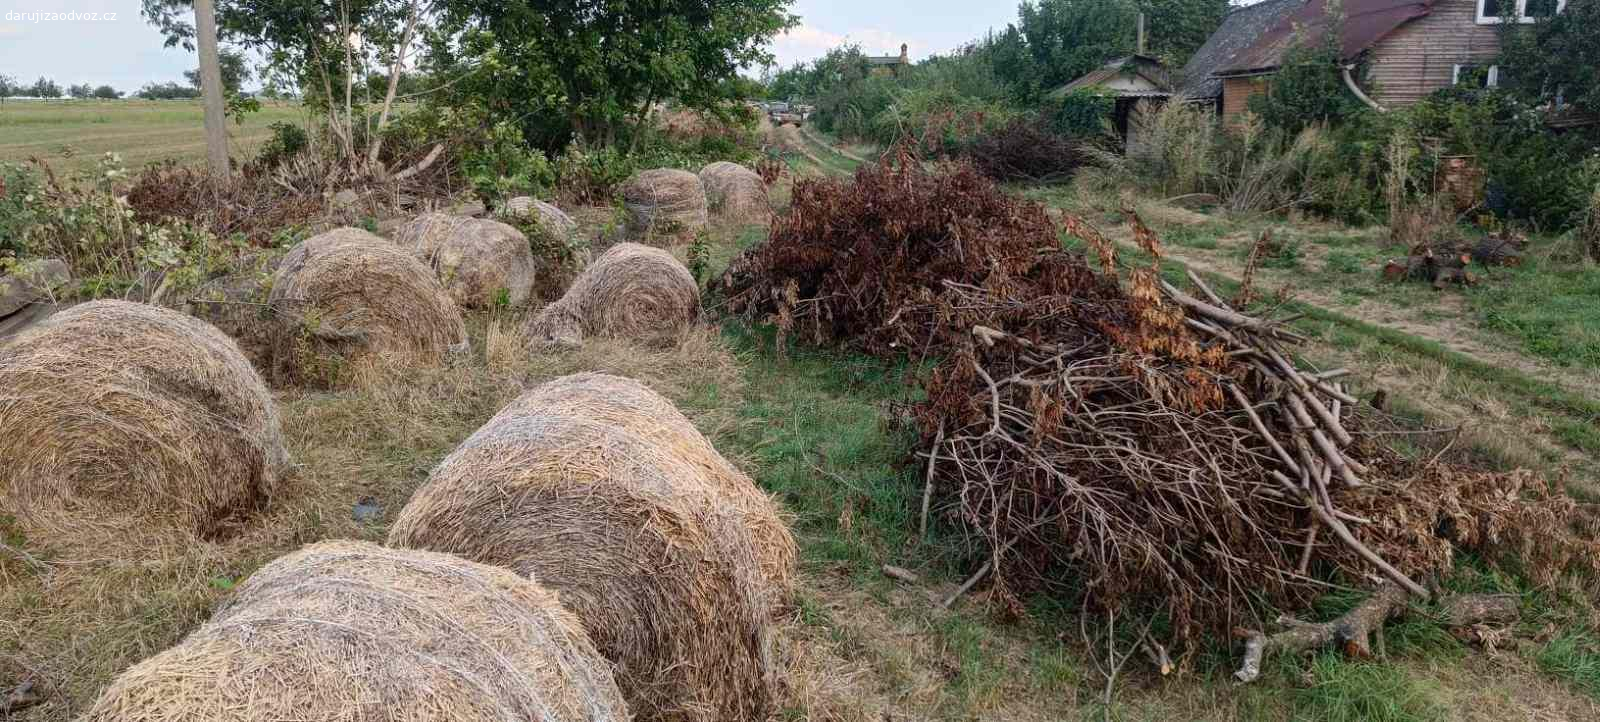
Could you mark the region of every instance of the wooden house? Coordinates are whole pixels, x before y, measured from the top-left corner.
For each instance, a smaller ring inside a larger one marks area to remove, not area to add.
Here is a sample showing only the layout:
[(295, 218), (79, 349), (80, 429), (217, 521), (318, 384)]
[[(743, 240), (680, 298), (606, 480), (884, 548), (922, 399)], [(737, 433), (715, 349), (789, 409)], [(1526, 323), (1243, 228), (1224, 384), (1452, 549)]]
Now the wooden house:
[[(1186, 81), (1218, 88), (1219, 109), (1226, 118), (1246, 111), (1250, 96), (1266, 91), (1289, 49), (1323, 36), (1337, 24), (1340, 32), (1337, 41), (1346, 87), (1365, 103), (1381, 110), (1409, 105), (1438, 90), (1461, 82), (1490, 86), (1498, 83), (1500, 69), (1492, 65), (1499, 52), (1497, 26), (1509, 19), (1527, 23), (1564, 10), (1565, 0), (1348, 0), (1330, 5), (1326, 0), (1268, 0), (1260, 5), (1235, 11), (1228, 20), (1254, 11), (1251, 22), (1239, 21), (1230, 35), (1228, 21), (1214, 38), (1227, 56), (1224, 60), (1208, 59), (1204, 82), (1189, 76)], [(1241, 49), (1231, 50), (1242, 35), (1255, 35)], [(1343, 23), (1335, 23), (1335, 12), (1343, 13)], [(1195, 59), (1206, 55), (1204, 47)]]
[(1167, 69), (1158, 59), (1137, 53), (1132, 55), (1116, 58), (1048, 94), (1048, 98), (1058, 100), (1071, 92), (1086, 91), (1098, 93), (1116, 99), (1112, 121), (1116, 133), (1123, 139), (1126, 151), (1135, 155), (1143, 145), (1141, 116), (1152, 112), (1172, 95), (1172, 84)]

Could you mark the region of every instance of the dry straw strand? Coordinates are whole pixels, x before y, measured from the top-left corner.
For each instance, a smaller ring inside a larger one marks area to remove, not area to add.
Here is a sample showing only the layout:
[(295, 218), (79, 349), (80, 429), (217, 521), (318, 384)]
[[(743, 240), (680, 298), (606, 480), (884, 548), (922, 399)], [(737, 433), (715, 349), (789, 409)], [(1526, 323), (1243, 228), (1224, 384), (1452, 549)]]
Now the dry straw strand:
[(265, 384), (231, 339), (205, 322), (168, 309), (125, 301), (95, 301), (64, 310), (0, 347), (0, 512), (56, 541), (96, 539), (91, 531), (119, 533), (130, 539), (165, 537), (172, 531), (204, 535), (217, 534), (228, 520), (256, 508), (270, 497), (288, 466), (278, 415)]
[(340, 228), (312, 237), (291, 249), (276, 271), (268, 307), (279, 322), (274, 346), (275, 368), (297, 378), (337, 384), (346, 364), (402, 360), (435, 361), (448, 350), (466, 346), (466, 331), (462, 316), (431, 270), (397, 246), (360, 229)]
[(131, 668), (112, 683), (82, 721), (245, 722), (286, 719), (345, 720), (353, 722), (494, 721), (624, 722), (630, 718), (610, 672), (579, 624), (550, 591), (507, 571), (432, 552), (390, 550), (368, 543), (338, 541), (315, 544), (267, 565), (246, 581), (212, 619), (178, 645)]
[(627, 231), (630, 238), (665, 245), (689, 242), (695, 233), (707, 225), (708, 216), (706, 191), (699, 177), (687, 171), (672, 169), (655, 169), (638, 172), (622, 185), (621, 192), (628, 215)]
[(719, 161), (706, 165), (698, 175), (704, 187), (710, 210), (720, 218), (733, 222), (745, 224), (764, 223), (770, 219), (771, 209), (765, 183), (758, 173), (741, 165), (725, 161)]
[(528, 301), (537, 277), (538, 267), (527, 238), (517, 229), (498, 221), (436, 213), (423, 214), (400, 226), (393, 235), (393, 240), (434, 271), (439, 280), (456, 304), (465, 308), (491, 308), (499, 302), (502, 294), (509, 305), (520, 306)]
[(491, 420), (445, 459), (401, 513), (388, 537), (391, 545), (443, 551), (514, 569), (556, 590), (584, 624), (600, 651), (616, 664), (619, 685), (636, 715), (649, 720), (758, 719), (771, 708), (773, 602), (780, 594), (767, 584), (753, 537), (742, 514), (703, 470), (660, 442), (603, 418), (589, 418), (582, 410), (537, 409), (537, 389), (533, 397)]
[(654, 345), (671, 345), (698, 319), (700, 305), (699, 290), (691, 274), (677, 259), (664, 250), (633, 243), (621, 243), (609, 249), (579, 275), (563, 297), (545, 308), (530, 321), (528, 337), (541, 344), (578, 345), (587, 337), (609, 337), (631, 339)]

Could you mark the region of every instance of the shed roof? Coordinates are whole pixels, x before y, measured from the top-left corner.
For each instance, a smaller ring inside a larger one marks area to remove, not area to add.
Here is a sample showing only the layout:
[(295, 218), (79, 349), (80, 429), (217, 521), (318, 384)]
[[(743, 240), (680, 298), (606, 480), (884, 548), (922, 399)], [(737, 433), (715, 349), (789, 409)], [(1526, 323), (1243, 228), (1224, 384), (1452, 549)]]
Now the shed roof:
[(878, 66), (887, 65), (900, 65), (908, 60), (901, 56), (868, 56), (865, 61), (870, 65)]
[(1156, 91), (1125, 91), (1118, 94), (1127, 97), (1164, 97), (1170, 94), (1171, 85), (1169, 76), (1163, 64), (1156, 58), (1135, 54), (1112, 59), (1100, 67), (1051, 92), (1048, 96), (1055, 98), (1078, 89), (1092, 87), (1106, 83), (1126, 72), (1142, 77), (1160, 89)]
[[(1280, 65), (1286, 52), (1302, 39), (1326, 31), (1332, 21), (1328, 13), (1329, 3), (1322, 0), (1309, 0), (1293, 12), (1281, 19), (1226, 65), (1214, 73), (1218, 75), (1240, 75), (1272, 70)], [(1340, 46), (1341, 61), (1352, 59), (1408, 21), (1431, 13), (1434, 0), (1345, 0)]]
[(1231, 65), (1236, 56), (1308, 0), (1266, 0), (1255, 4), (1231, 10), (1225, 16), (1220, 26), (1195, 53), (1181, 71), (1181, 85), (1178, 89), (1181, 94), (1192, 99), (1218, 98), (1222, 92), (1222, 82), (1212, 74)]

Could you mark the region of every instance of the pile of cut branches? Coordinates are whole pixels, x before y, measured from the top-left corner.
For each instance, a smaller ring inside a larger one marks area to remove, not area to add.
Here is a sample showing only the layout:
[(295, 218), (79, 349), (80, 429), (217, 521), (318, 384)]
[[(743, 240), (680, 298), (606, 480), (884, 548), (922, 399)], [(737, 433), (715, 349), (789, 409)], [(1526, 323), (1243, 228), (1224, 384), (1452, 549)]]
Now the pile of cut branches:
[[(1242, 626), (1259, 628), (1267, 608), (1294, 610), (1330, 586), (1384, 583), (1426, 598), (1432, 578), (1450, 568), (1457, 547), (1510, 552), (1537, 574), (1552, 575), (1575, 566), (1600, 567), (1593, 527), (1579, 529), (1576, 503), (1531, 474), (1488, 474), (1409, 462), (1362, 431), (1355, 400), (1339, 384), (1341, 370), (1316, 371), (1292, 360), (1299, 336), (1277, 321), (1236, 310), (1193, 275), (1189, 292), (1161, 281), (1154, 264), (1119, 274), (1116, 247), (1082, 219), (1067, 217), (1066, 231), (1089, 244), (1099, 264), (1061, 248), (1057, 229), (1041, 207), (1005, 195), (968, 165), (929, 170), (906, 156), (860, 169), (853, 180), (805, 180), (796, 185), (791, 213), (776, 220), (768, 241), (737, 260), (722, 281), (731, 309), (773, 321), (782, 331), (822, 345), (849, 345), (879, 355), (932, 359), (915, 415), (921, 432), (918, 457), (928, 483), (923, 525), (930, 506), (986, 542), (995, 590), (1003, 599), (1056, 584), (1081, 587), (1090, 606), (1166, 618), (1176, 643)], [(1129, 212), (1138, 245), (1157, 260), (1162, 252), (1155, 234)]]

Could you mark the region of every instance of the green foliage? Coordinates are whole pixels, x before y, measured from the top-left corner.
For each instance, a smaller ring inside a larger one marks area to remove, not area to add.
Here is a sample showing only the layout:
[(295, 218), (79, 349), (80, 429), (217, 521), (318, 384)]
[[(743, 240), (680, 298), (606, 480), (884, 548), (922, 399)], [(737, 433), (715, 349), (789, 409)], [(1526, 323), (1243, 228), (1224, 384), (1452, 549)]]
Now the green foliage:
[(1447, 719), (1447, 713), (1433, 689), (1396, 667), (1384, 663), (1348, 660), (1335, 650), (1315, 656), (1307, 675), (1311, 681), (1310, 686), (1294, 691), (1296, 719), (1315, 720), (1319, 722), (1421, 722)]
[(1339, 123), (1369, 110), (1348, 90), (1343, 82), (1336, 36), (1331, 33), (1321, 38), (1309, 38), (1287, 51), (1277, 73), (1273, 74), (1267, 92), (1252, 96), (1248, 102), (1249, 110), (1263, 118), (1268, 126), (1296, 133), (1313, 124)]
[[(244, 83), (251, 79), (253, 72), (245, 55), (237, 50), (229, 49), (222, 49), (219, 53), (218, 64), (225, 93), (238, 93), (242, 88)], [(186, 70), (184, 74), (190, 85), (197, 89), (202, 88), (200, 70)]]
[(1537, 653), (1536, 660), (1541, 669), (1565, 680), (1592, 697), (1600, 699), (1600, 644), (1591, 636), (1585, 632), (1569, 630), (1548, 643)]
[(279, 121), (269, 125), (272, 135), (261, 147), (256, 158), (256, 163), (267, 168), (275, 168), (286, 160), (302, 152), (309, 145), (309, 137), (306, 131), (297, 124)]
[(102, 85), (95, 88), (92, 93), (94, 98), (107, 100), (114, 99), (118, 99), (122, 97), (123, 93), (117, 90), (113, 87), (109, 85)]
[(0, 262), (7, 258), (16, 259), (29, 254), (28, 234), (43, 213), (43, 200), (39, 176), (32, 167), (21, 164), (0, 162)]
[(138, 98), (149, 100), (163, 100), (192, 99), (200, 97), (200, 90), (193, 86), (180, 84), (175, 82), (155, 83), (145, 84), (136, 94)]
[(703, 229), (697, 233), (687, 250), (688, 262), (688, 267), (697, 284), (704, 284), (708, 277), (710, 258), (710, 241), (708, 233)]
[(1558, 16), (1530, 24), (1508, 23), (1501, 25), (1500, 85), (1508, 88), (1526, 103), (1536, 106), (1552, 105), (1559, 100), (1592, 114), (1600, 112), (1600, 77), (1593, 70), (1600, 65), (1600, 0), (1571, 0)]
[(86, 99), (92, 97), (93, 89), (88, 83), (69, 86), (67, 93), (71, 98), (78, 99)]
[(553, 0), (453, 0), (441, 8), (438, 31), (430, 44), (432, 61), (440, 72), (464, 72), (462, 80), (436, 101), (457, 104), (478, 99), (493, 119), (517, 121), (530, 143), (555, 153), (575, 137), (599, 146), (619, 143), (640, 126), (652, 104), (671, 98), (688, 108), (717, 113), (728, 113), (727, 101), (742, 90), (730, 82), (743, 66), (759, 66), (771, 57), (764, 48), (775, 35), (796, 22), (787, 12), (791, 0), (749, 0), (733, 3), (716, 0), (669, 0), (653, 3), (605, 1), (578, 4)]
[(1054, 104), (1049, 115), (1052, 128), (1061, 134), (1071, 137), (1087, 137), (1104, 133), (1115, 108), (1115, 100), (1108, 95), (1088, 89), (1081, 89), (1062, 95)]
[(556, 180), (554, 169), (543, 153), (529, 148), (524, 141), (519, 127), (509, 122), (500, 122), (493, 126), (482, 143), (473, 145), (464, 155), (461, 162), (462, 169), (480, 199), (494, 206), (511, 197), (522, 195), (544, 195)]

